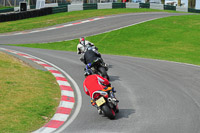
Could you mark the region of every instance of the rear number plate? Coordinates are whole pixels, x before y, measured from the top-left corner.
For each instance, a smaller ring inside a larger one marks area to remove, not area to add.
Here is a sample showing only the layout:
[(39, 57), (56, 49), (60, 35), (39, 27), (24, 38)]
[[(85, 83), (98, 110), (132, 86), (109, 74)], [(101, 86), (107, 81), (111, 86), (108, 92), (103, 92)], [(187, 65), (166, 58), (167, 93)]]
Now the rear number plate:
[(96, 101), (96, 103), (98, 107), (105, 103), (106, 102), (104, 98), (102, 97), (100, 98)]

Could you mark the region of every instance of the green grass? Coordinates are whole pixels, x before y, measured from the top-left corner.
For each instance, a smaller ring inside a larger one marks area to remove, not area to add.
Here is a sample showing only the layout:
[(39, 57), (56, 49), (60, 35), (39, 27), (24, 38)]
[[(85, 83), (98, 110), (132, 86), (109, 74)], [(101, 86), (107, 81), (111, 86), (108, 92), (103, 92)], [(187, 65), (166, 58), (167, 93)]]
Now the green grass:
[(0, 10), (3, 9), (14, 8), (12, 7), (4, 6), (0, 6)]
[[(37, 28), (41, 28), (49, 26), (53, 26), (53, 25), (65, 23), (78, 20), (94, 17), (98, 16), (102, 16), (116, 14), (128, 13), (145, 12), (153, 12), (157, 11), (162, 12), (170, 12), (172, 11), (168, 11), (151, 9), (141, 8), (143, 9), (130, 9), (126, 8), (128, 9), (107, 9), (91, 10), (77, 11), (60, 13), (44, 16), (40, 17), (25, 19), (24, 20), (12, 21), (0, 23), (0, 33), (12, 32), (17, 31), (21, 31), (33, 29)], [(173, 10), (172, 12), (174, 12)]]
[(40, 71), (42, 70), (37, 70), (27, 65), (15, 58), (4, 53), (0, 52), (0, 84), (0, 132), (3, 133), (11, 133), (11, 132), (15, 133), (30, 132), (35, 130), (43, 126), (53, 115), (55, 111), (58, 106), (60, 98), (60, 92), (59, 87), (55, 79), (50, 72)]
[[(129, 56), (149, 58), (183, 62), (200, 65), (200, 26), (200, 15), (191, 15), (189, 16), (177, 16), (159, 19), (132, 26), (118, 30), (98, 35), (87, 37), (87, 39), (94, 43), (98, 47), (100, 52), (106, 54), (122, 55)], [(7, 57), (3, 57), (0, 53), (0, 69), (1, 73), (0, 78), (0, 109), (0, 132), (29, 132), (38, 128), (46, 121), (45, 117), (50, 118), (58, 104), (57, 100), (59, 96), (53, 94), (59, 94), (58, 89), (53, 89), (57, 87), (55, 81), (48, 72), (43, 72), (26, 68), (28, 66), (22, 66), (17, 63), (10, 63), (9, 58)], [(31, 44), (15, 45), (17, 46), (32, 47), (37, 48), (50, 49), (72, 51), (76, 51), (76, 47), (79, 39), (69, 41), (40, 44)], [(75, 16), (80, 14), (80, 12), (76, 12), (74, 16), (73, 20), (80, 19), (81, 14), (79, 17)], [(66, 13), (57, 14), (57, 16), (63, 15)], [(46, 15), (45, 19), (39, 18), (43, 20), (48, 19)], [(83, 13), (88, 12), (89, 14), (89, 11), (83, 11)], [(124, 14), (127, 11), (123, 10)], [(13, 75), (13, 78), (8, 76)], [(111, 10), (104, 10), (108, 12)], [(24, 81), (20, 79), (25, 79)]]
[[(104, 54), (124, 55), (129, 56), (149, 58), (182, 62), (200, 65), (200, 21), (200, 15), (187, 15), (185, 16), (174, 16), (151, 21), (129, 27), (114, 31), (98, 35), (87, 37), (87, 39), (94, 43), (98, 47), (100, 52)], [(16, 45), (19, 46), (30, 47), (48, 49), (62, 50), (71, 51), (76, 51), (76, 47), (78, 40), (74, 40), (63, 42), (58, 42), (42, 44), (30, 44)]]

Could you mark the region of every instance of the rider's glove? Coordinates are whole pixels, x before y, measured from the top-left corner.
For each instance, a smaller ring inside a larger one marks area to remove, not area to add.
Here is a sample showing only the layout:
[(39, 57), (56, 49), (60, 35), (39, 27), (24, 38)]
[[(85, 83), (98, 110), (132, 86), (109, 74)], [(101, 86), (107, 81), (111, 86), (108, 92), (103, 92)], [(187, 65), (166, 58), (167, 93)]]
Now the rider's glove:
[(89, 63), (86, 65), (86, 69), (89, 69), (92, 65), (93, 64)]

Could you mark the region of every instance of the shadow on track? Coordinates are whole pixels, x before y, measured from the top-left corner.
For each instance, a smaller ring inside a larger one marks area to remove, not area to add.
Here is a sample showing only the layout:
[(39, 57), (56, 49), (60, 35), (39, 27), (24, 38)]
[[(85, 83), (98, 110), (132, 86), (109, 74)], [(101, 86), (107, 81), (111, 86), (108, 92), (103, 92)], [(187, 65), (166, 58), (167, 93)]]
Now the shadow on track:
[(118, 114), (116, 116), (116, 121), (118, 119), (125, 118), (129, 118), (130, 115), (136, 112), (136, 110), (132, 109), (120, 109)]
[(109, 76), (110, 78), (110, 80), (108, 81), (112, 81), (119, 80), (119, 76)]

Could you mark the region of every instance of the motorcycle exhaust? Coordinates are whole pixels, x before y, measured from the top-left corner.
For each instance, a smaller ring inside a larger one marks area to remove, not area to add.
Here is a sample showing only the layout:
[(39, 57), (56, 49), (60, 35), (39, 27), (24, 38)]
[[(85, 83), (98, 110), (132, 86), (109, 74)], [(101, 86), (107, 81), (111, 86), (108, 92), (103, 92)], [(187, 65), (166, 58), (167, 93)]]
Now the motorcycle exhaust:
[(112, 100), (109, 96), (108, 101), (108, 102), (112, 102)]

